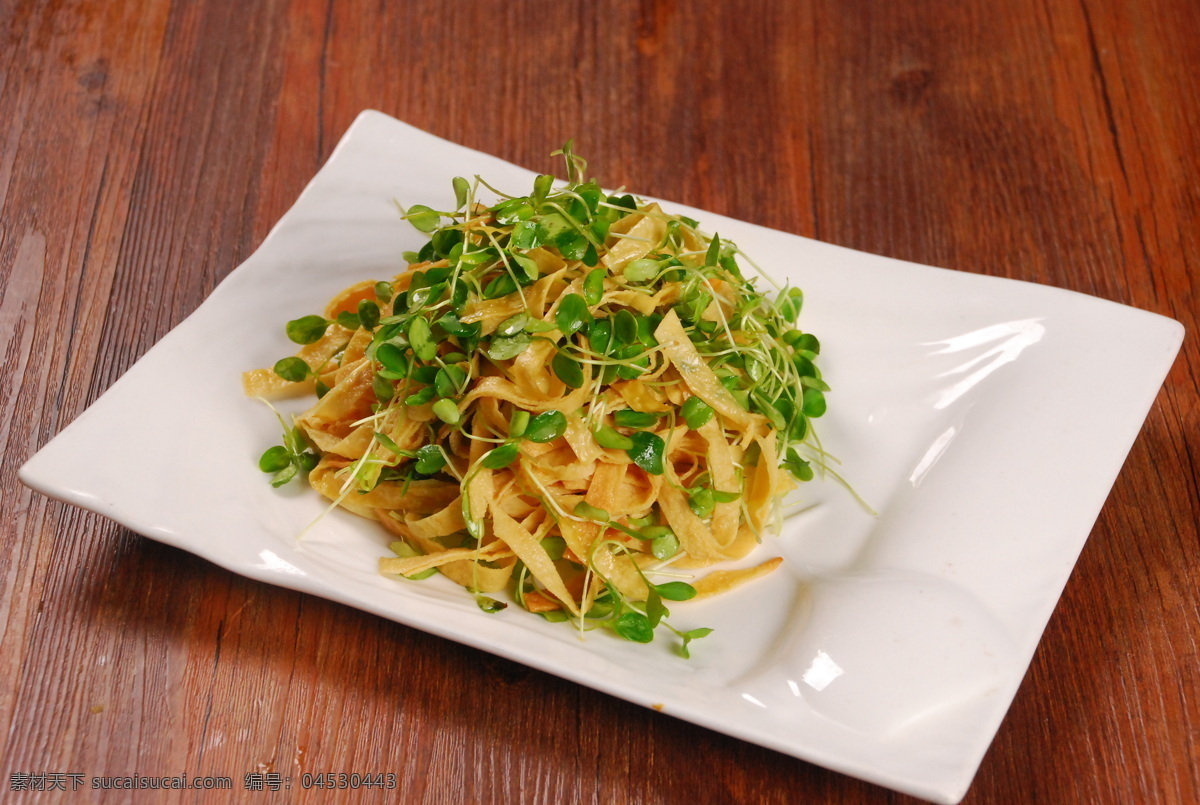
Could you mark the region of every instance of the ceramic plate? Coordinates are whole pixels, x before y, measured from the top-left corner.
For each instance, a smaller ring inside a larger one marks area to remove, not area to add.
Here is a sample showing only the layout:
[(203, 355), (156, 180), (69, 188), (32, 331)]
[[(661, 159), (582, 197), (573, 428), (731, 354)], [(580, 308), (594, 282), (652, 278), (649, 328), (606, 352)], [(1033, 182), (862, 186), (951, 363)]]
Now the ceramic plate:
[[(498, 187), (526, 193), (534, 174), (495, 158), (445, 141), (376, 112), (359, 116), (327, 163), (257, 251), (84, 413), (21, 468), (21, 480), (43, 493), (105, 515), (143, 535), (189, 551), (245, 576), (331, 599), (524, 663), (639, 704), (916, 796), (951, 804), (963, 796), (1014, 695), (1075, 561), (1182, 340), (1182, 327), (1173, 320), (1077, 293), (873, 256), (671, 204), (739, 245), (775, 277), (802, 286), (807, 296), (801, 325), (821, 337), (823, 375), (832, 388), (829, 412), (819, 423), (823, 444), (842, 461), (839, 471), (879, 514), (874, 517), (833, 481), (806, 484), (806, 508), (746, 561), (785, 556), (782, 569), (725, 597), (673, 607), (678, 628), (714, 627), (684, 661), (662, 635), (648, 646), (626, 643), (605, 632), (578, 634), (514, 608), (486, 615), (462, 589), (438, 577), (419, 583), (380, 578), (375, 567), (389, 540), (375, 525), (340, 511), (328, 516), (301, 541), (296, 536), (324, 507), (308, 488), (273, 490), (256, 466), (257, 456), (279, 438), (277, 423), (263, 404), (242, 397), (239, 374), (294, 352), (281, 327), (286, 320), (320, 310), (332, 293), (361, 278), (388, 278), (402, 268), (401, 251), (418, 248), (423, 236), (399, 219), (392, 201), (452, 207), (451, 177), (480, 174)], [(190, 436), (187, 461), (168, 449), (183, 427)]]

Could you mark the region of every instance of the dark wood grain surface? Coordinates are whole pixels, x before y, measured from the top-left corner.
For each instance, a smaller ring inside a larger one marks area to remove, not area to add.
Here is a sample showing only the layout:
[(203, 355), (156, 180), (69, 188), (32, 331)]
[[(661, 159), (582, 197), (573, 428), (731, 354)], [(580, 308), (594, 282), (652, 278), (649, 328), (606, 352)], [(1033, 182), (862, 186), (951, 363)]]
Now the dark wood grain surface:
[(323, 793), (246, 793), (246, 772), (398, 771), (403, 791), (394, 802), (877, 803), (912, 799), (625, 703), (544, 674), (323, 600), (253, 582), (19, 486), (16, 468), (98, 396), (250, 254), (312, 176), (359, 110), (377, 108), (436, 134), (543, 172), (555, 167), (547, 153), (572, 136), (605, 181), (868, 252), (1081, 291), (1180, 319), (1190, 334), (1086, 546), (1013, 705), (983, 763), (966, 803), (1200, 803), (1200, 401), (1200, 300), (1200, 5), (1192, 0), (1058, 0), (843, 2), (345, 2), (341, 0), (149, 0), (140, 3), (0, 0), (0, 495), (0, 801), (96, 801), (96, 793), (40, 795), (10, 791), (13, 773), (229, 775), (233, 796), (186, 792), (150, 798), (110, 792), (102, 801), (347, 801)]

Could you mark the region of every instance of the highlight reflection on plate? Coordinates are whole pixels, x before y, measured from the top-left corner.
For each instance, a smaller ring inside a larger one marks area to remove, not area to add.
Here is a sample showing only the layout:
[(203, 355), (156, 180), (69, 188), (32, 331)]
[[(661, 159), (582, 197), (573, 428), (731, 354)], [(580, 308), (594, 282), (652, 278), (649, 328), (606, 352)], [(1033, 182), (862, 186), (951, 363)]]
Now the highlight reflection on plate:
[[(401, 269), (400, 252), (419, 246), (421, 235), (399, 220), (391, 201), (450, 206), (452, 176), (481, 174), (498, 188), (528, 188), (534, 173), (439, 139), (376, 112), (365, 112), (352, 126), (329, 161), (256, 252), (106, 393), (21, 469), (21, 480), (43, 493), (106, 515), (144, 535), (183, 548), (245, 576), (325, 597), (510, 658), (643, 705), (894, 789), (946, 803), (961, 799), (1013, 696), (1066, 579), (1182, 340), (1182, 327), (1172, 320), (1071, 292), (984, 276), (940, 270), (848, 250), (665, 202), (739, 245), (775, 277), (803, 287), (807, 301), (800, 325), (820, 335), (830, 406), (819, 427), (823, 445), (841, 460), (838, 470), (880, 514), (873, 518), (837, 483), (808, 483), (804, 510), (746, 561), (784, 555), (784, 568), (723, 598), (672, 607), (679, 626), (716, 628), (684, 662), (662, 640), (644, 647), (593, 632), (582, 642), (572, 630), (513, 609), (485, 615), (461, 589), (441, 579), (403, 584), (374, 572), (388, 539), (375, 525), (338, 511), (298, 542), (296, 535), (324, 509), (316, 493), (272, 490), (254, 462), (279, 437), (270, 413), (241, 396), (239, 374), (293, 352), (281, 329), (261, 327), (320, 309), (333, 292), (361, 278), (387, 278)], [(186, 462), (163, 450), (182, 420), (201, 434)], [(1110, 379), (1113, 365), (1123, 366), (1120, 385)]]

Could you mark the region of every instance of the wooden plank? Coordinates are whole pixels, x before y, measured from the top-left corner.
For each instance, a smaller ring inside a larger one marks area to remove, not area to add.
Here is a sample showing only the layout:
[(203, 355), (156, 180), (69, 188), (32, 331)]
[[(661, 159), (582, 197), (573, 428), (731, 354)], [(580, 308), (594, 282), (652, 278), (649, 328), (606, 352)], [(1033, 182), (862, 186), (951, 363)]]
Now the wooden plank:
[[(548, 153), (572, 137), (604, 181), (867, 251), (964, 270), (1049, 283), (1174, 316), (1189, 329), (1184, 348), (1104, 509), (1027, 676), (965, 802), (1200, 802), (1200, 346), (1196, 341), (1200, 244), (1200, 6), (1188, 0), (1010, 0), (989, 7), (938, 0), (873, 4), (814, 0), (749, 3), (497, 3), (162, 0), (130, 5), (4, 0), (0, 8), (0, 312), (0, 495), (0, 788), (16, 773), (230, 775), (239, 800), (329, 802), (328, 792), (299, 790), (301, 773), (397, 771), (403, 802), (795, 802), (909, 802), (915, 800), (677, 721), (529, 669), (327, 602), (255, 583), (23, 489), (15, 469), (196, 306), (263, 239), (362, 108), (377, 108), (446, 137), (545, 172), (558, 167)], [(244, 774), (275, 771), (294, 779), (291, 792), (244, 792)], [(209, 801), (201, 792), (177, 792), (161, 802)]]

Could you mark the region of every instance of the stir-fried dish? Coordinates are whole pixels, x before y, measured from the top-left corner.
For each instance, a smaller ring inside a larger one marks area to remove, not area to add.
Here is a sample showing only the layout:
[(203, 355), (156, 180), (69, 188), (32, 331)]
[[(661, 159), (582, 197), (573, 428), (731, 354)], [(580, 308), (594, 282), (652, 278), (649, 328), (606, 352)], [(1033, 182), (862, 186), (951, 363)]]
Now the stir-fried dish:
[(527, 195), (506, 195), (480, 180), (453, 179), (457, 207), (440, 212), (417, 204), (399, 212), (430, 239), (391, 280), (368, 279), (339, 292), (321, 313), (288, 322), (287, 335), (301, 346), (297, 355), (243, 376), (247, 394), (268, 399), (315, 393), (316, 403), (284, 428), (284, 443), (264, 452), (259, 464), (279, 486), (300, 475), (339, 507), (377, 522), (395, 537), (379, 571), (413, 580), (440, 573), (474, 593), (485, 611), (503, 609), (502, 593), (528, 611), (584, 629), (607, 627), (624, 639), (648, 643), (663, 625), (687, 644), (710, 630), (675, 630), (665, 603), (716, 594), (775, 569), (777, 558), (747, 569), (697, 573), (698, 568), (746, 556), (780, 520), (780, 500), (822, 455), (809, 421), (826, 411), (816, 337), (795, 327), (803, 296), (793, 287), (768, 296), (744, 276), (741, 261), (753, 266), (734, 244), (703, 232), (697, 221), (584, 180), (585, 163), (566, 146), (567, 182), (540, 175)]

